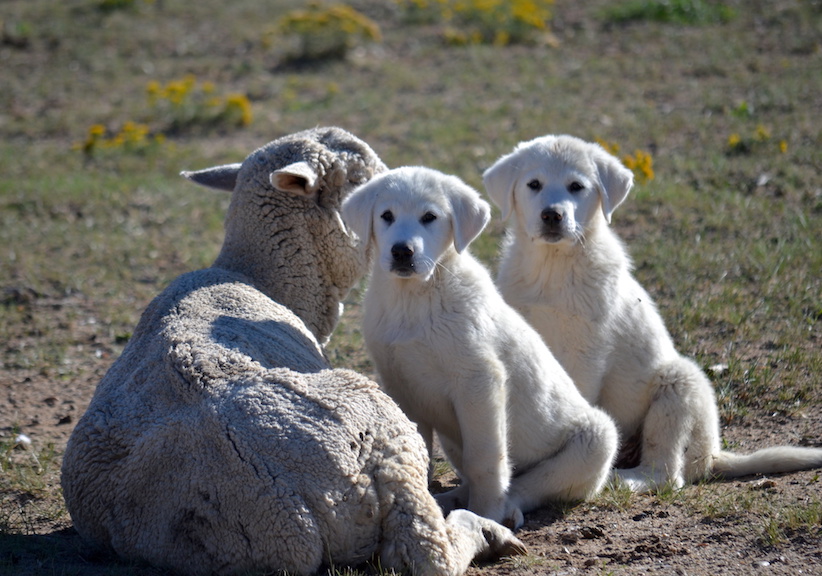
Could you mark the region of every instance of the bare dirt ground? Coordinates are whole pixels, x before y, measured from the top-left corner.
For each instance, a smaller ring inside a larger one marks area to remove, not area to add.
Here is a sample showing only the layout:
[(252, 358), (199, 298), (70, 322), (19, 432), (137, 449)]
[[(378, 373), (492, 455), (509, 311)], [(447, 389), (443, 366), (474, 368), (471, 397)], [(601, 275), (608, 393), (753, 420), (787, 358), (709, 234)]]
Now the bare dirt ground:
[[(609, 491), (592, 503), (548, 507), (530, 515), (518, 535), (528, 546), (530, 555), (472, 568), (469, 574), (664, 574), (687, 575), (750, 574), (822, 574), (822, 530), (818, 517), (821, 486), (818, 470), (790, 474), (707, 483), (662, 495), (632, 496)], [(58, 327), (68, 308), (87, 320), (73, 324), (79, 353), (85, 358), (81, 376), (61, 383), (35, 372), (0, 375), (0, 423), (19, 422), (19, 431), (32, 439), (32, 448), (17, 447), (11, 457), (25, 459), (35, 448), (53, 444), (57, 454), (54, 469), (45, 480), (51, 486), (57, 485), (56, 464), (73, 427), (89, 403), (96, 384), (122, 345), (101, 335), (94, 322), (94, 307), (87, 301), (15, 296), (33, 315), (48, 314)], [(3, 510), (16, 508), (19, 517), (10, 520), (26, 527), (25, 534), (0, 536), (0, 574), (116, 574), (143, 575), (164, 574), (154, 568), (124, 564), (112, 558), (96, 556), (84, 546), (65, 511), (53, 512), (62, 505), (34, 492), (4, 496)], [(791, 415), (752, 413), (724, 429), (724, 438), (743, 451), (775, 444), (819, 445), (822, 434), (822, 415), (815, 411)], [(816, 506), (816, 517), (810, 523), (796, 522), (787, 517)], [(432, 489), (447, 487), (454, 477), (446, 473)], [(35, 337), (28, 341), (9, 342), (8, 346), (36, 346)]]

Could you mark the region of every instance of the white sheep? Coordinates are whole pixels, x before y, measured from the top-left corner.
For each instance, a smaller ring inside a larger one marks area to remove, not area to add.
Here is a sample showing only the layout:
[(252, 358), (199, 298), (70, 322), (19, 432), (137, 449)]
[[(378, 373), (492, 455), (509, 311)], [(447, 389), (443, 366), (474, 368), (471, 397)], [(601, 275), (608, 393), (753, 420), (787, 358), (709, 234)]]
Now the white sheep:
[(87, 542), (122, 556), (187, 574), (226, 574), (279, 570), (308, 575), (324, 565), (357, 564), (376, 555), (384, 568), (410, 569), (419, 574), (462, 574), (474, 557), (523, 552), (522, 544), (506, 529), (461, 509), (445, 518), (427, 489), (428, 460), (425, 445), (408, 419), (371, 381), (350, 371), (330, 368), (322, 349), (338, 318), (340, 301), (366, 270), (369, 258), (355, 236), (347, 232), (338, 213), (342, 199), (355, 187), (386, 167), (366, 144), (339, 128), (313, 129), (279, 139), (252, 153), (244, 162), (183, 175), (201, 184), (233, 191), (223, 248), (212, 267), (180, 276), (149, 305), (124, 352), (100, 383), (89, 407), (70, 438), (63, 461), (62, 482), (66, 503), (77, 530)]

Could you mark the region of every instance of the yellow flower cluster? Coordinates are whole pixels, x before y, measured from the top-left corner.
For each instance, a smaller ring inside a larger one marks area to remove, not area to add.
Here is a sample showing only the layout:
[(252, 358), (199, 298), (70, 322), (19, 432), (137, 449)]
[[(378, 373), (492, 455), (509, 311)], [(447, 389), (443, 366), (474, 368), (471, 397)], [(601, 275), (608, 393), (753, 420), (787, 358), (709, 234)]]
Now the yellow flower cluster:
[[(298, 58), (313, 59), (328, 57), (344, 57), (348, 50), (361, 40), (376, 42), (381, 42), (382, 38), (379, 26), (372, 20), (346, 4), (325, 5), (319, 2), (311, 2), (306, 9), (292, 10), (279, 19), (272, 34), (277, 35), (295, 35), (299, 37), (301, 44)], [(265, 37), (263, 43), (268, 43)]]
[(642, 182), (646, 182), (654, 179), (653, 160), (651, 155), (641, 150), (637, 149), (633, 155), (626, 155), (622, 157), (623, 164), (628, 168), (633, 171), (638, 181)]
[(432, 22), (443, 21), (448, 24), (444, 32), (446, 40), (453, 44), (466, 44), (489, 43), (496, 45), (504, 45), (528, 40), (534, 32), (546, 29), (551, 16), (550, 8), (554, 0), (395, 0), (411, 20)]
[[(633, 171), (636, 178), (639, 182), (646, 182), (654, 179), (655, 175), (653, 168), (653, 159), (650, 154), (641, 150), (637, 149), (632, 155), (628, 154), (620, 157), (623, 164), (628, 168)], [(602, 146), (607, 151), (615, 156), (620, 156), (620, 148), (618, 144), (610, 142), (597, 138), (596, 142)]]
[(220, 123), (246, 126), (251, 123), (253, 116), (250, 102), (244, 94), (233, 93), (223, 97), (215, 95), (215, 85), (210, 82), (199, 83), (194, 75), (187, 75), (181, 79), (169, 82), (164, 85), (157, 81), (150, 81), (145, 88), (150, 106), (157, 108), (167, 107), (173, 117), (172, 122), (179, 124), (201, 124)]
[(170, 82), (164, 85), (157, 81), (151, 81), (146, 85), (146, 90), (150, 104), (154, 105), (165, 99), (175, 105), (182, 105), (195, 89), (197, 83), (195, 75), (186, 75), (183, 79)]
[[(754, 146), (758, 146), (767, 142), (771, 139), (771, 131), (765, 126), (759, 123), (755, 128), (751, 136), (746, 138), (737, 133), (733, 133), (728, 136), (727, 143), (727, 148), (730, 153), (739, 154), (744, 154), (749, 153), (753, 150)], [(783, 139), (776, 143), (781, 154), (787, 153), (788, 147), (787, 141)]]
[(149, 125), (131, 121), (125, 122), (119, 131), (109, 136), (105, 126), (97, 124), (90, 127), (84, 140), (73, 144), (72, 148), (90, 156), (100, 149), (122, 148), (134, 151), (144, 151), (151, 145), (165, 143), (165, 136), (162, 132), (171, 133), (198, 127), (211, 128), (217, 126), (248, 126), (253, 119), (251, 103), (244, 94), (232, 93), (225, 96), (215, 95), (215, 85), (210, 82), (198, 82), (195, 76), (187, 75), (182, 79), (162, 84), (156, 81), (149, 82), (145, 88), (151, 109), (151, 122), (157, 132), (153, 135)]
[(152, 137), (148, 125), (131, 121), (126, 121), (118, 132), (107, 137), (107, 128), (99, 123), (91, 126), (84, 141), (73, 144), (72, 149), (81, 151), (88, 156), (93, 155), (96, 150), (104, 148), (123, 148), (131, 150), (143, 150), (154, 144), (162, 144), (166, 138), (161, 134), (157, 134)]
[(231, 117), (237, 117), (240, 124), (246, 126), (250, 124), (252, 120), (252, 113), (250, 101), (245, 95), (237, 93), (232, 93), (225, 98), (224, 109), (225, 115)]

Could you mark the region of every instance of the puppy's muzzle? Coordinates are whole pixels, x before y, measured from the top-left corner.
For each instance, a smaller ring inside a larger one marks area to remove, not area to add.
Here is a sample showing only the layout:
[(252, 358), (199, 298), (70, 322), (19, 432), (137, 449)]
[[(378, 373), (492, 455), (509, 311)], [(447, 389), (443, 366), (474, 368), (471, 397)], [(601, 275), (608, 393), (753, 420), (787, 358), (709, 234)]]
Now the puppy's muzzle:
[(540, 214), (542, 225), (542, 237), (549, 242), (555, 242), (561, 240), (563, 236), (563, 223), (564, 217), (563, 213), (552, 208), (545, 208)]
[(392, 246), (391, 251), (392, 262), (391, 263), (391, 271), (401, 276), (409, 276), (414, 273), (414, 250), (408, 243), (397, 243)]

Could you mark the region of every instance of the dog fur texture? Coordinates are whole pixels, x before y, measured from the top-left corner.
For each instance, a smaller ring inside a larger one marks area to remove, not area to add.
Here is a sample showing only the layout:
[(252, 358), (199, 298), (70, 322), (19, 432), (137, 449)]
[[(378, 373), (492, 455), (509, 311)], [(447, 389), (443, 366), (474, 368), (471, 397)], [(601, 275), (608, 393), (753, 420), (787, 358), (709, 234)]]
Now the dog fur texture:
[(718, 411), (712, 386), (697, 364), (679, 354), (652, 299), (632, 275), (632, 264), (621, 241), (608, 225), (613, 212), (625, 199), (633, 185), (633, 173), (600, 146), (569, 136), (549, 135), (519, 144), (511, 153), (500, 158), (484, 174), (484, 184), (491, 199), (500, 207), (503, 220), (511, 219), (496, 282), (505, 299), (535, 327), (588, 401), (601, 407), (616, 421), (623, 439), (641, 434), (641, 459), (637, 467), (616, 471), (621, 479), (635, 491), (650, 491), (669, 483), (676, 487), (715, 475), (730, 477), (759, 473), (785, 472), (822, 466), (822, 449), (790, 447), (766, 448), (745, 456), (721, 450)]
[(456, 177), (418, 166), (394, 169), (355, 190), (342, 207), (344, 221), (374, 248), (376, 258), (364, 302), (364, 336), (384, 388), (417, 425), (430, 450), (435, 431), (447, 456), (460, 475), (461, 486), (437, 498), (445, 511), (462, 506), (490, 519), (519, 527), (524, 514), (550, 500), (577, 500), (595, 495), (606, 482), (619, 440), (615, 425), (605, 413), (587, 403), (538, 335), (519, 314), (504, 302), (487, 270), (465, 250), (490, 219), (490, 206), (471, 188)]

